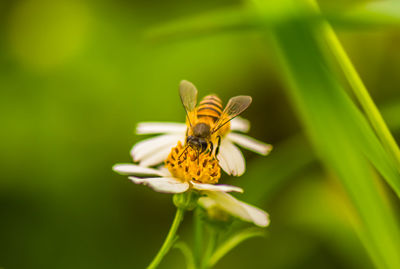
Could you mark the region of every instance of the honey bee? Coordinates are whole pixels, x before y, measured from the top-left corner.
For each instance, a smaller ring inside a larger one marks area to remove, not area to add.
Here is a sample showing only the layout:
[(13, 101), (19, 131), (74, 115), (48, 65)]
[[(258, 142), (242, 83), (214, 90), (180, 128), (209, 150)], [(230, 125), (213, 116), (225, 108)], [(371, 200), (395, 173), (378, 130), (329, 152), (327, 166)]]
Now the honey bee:
[(186, 133), (186, 150), (189, 146), (200, 154), (208, 150), (211, 154), (218, 155), (222, 137), (230, 131), (230, 121), (248, 108), (252, 101), (251, 96), (238, 96), (230, 98), (225, 108), (222, 111), (222, 101), (215, 95), (208, 95), (202, 99), (198, 107), (196, 107), (197, 101), (197, 96), (198, 92), (195, 86), (190, 82), (183, 80), (180, 84), (180, 97), (186, 112), (188, 127)]

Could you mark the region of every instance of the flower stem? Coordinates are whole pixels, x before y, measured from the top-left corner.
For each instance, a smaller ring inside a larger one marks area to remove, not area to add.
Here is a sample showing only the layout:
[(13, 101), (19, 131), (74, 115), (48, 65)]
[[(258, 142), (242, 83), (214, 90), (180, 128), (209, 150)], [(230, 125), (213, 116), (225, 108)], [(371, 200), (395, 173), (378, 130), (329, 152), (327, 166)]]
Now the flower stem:
[(197, 207), (194, 212), (194, 251), (195, 261), (197, 268), (200, 268), (202, 251), (203, 241), (203, 224), (200, 216), (201, 212), (199, 207)]
[(177, 211), (174, 219), (170, 229), (166, 238), (162, 246), (157, 254), (150, 264), (147, 268), (148, 269), (153, 269), (157, 267), (163, 258), (168, 252), (174, 243), (176, 239), (176, 233), (179, 226), (183, 219), (185, 210), (181, 208), (177, 208)]

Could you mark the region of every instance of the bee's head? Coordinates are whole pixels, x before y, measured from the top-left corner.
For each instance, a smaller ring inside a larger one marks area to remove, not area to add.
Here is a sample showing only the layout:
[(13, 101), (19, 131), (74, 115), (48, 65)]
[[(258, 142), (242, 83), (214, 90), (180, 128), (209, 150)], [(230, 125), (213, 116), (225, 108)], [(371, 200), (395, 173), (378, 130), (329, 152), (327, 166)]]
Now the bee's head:
[(206, 140), (206, 139), (200, 137), (192, 136), (187, 136), (186, 142), (189, 146), (197, 151), (204, 152), (207, 148), (208, 144)]

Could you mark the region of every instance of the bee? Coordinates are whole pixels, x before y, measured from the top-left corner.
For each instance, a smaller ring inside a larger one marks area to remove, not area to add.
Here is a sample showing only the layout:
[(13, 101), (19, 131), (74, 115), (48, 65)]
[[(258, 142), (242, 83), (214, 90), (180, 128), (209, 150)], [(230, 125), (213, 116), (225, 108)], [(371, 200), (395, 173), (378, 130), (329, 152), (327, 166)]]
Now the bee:
[(198, 155), (206, 151), (207, 151), (217, 157), (222, 137), (228, 133), (230, 129), (230, 121), (248, 108), (252, 101), (251, 96), (238, 96), (230, 98), (226, 106), (222, 111), (222, 101), (215, 95), (209, 95), (203, 98), (197, 108), (197, 96), (198, 92), (195, 86), (191, 83), (185, 80), (180, 83), (180, 97), (186, 112), (187, 123), (188, 127), (186, 133), (186, 149), (189, 147), (198, 152)]

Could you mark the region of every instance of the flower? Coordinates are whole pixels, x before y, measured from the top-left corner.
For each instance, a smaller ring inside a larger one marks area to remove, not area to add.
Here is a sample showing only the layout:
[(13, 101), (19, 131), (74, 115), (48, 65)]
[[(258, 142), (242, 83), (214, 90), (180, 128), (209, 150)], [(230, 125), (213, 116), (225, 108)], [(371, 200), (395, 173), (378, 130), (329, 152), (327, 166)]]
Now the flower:
[(166, 161), (167, 170), (163, 167), (156, 169), (133, 164), (117, 164), (113, 166), (113, 170), (123, 175), (128, 175), (130, 180), (137, 184), (143, 184), (148, 186), (158, 192), (179, 194), (192, 190), (199, 192), (201, 197), (199, 200), (200, 205), (206, 209), (217, 208), (226, 212), (243, 220), (254, 223), (256, 225), (264, 227), (269, 224), (268, 214), (262, 210), (238, 200), (227, 192), (244, 192), (241, 188), (235, 186), (220, 184), (216, 184), (221, 176), (220, 169), (218, 162), (211, 154), (203, 153), (199, 155), (193, 149), (185, 149), (179, 141), (177, 146), (172, 149)]
[(117, 164), (113, 166), (113, 170), (123, 175), (128, 175), (130, 180), (137, 184), (142, 184), (147, 185), (156, 191), (167, 193), (183, 193), (190, 189), (229, 192), (244, 192), (241, 188), (235, 186), (225, 185), (219, 185), (209, 184), (218, 182), (220, 175), (220, 168), (217, 160), (207, 153), (203, 153), (199, 156), (191, 149), (185, 150), (182, 146), (180, 140), (177, 146), (171, 150), (166, 161), (166, 165), (167, 169), (160, 168), (156, 169), (133, 164)]
[[(158, 165), (165, 161), (172, 148), (176, 145), (177, 141), (184, 142), (187, 126), (183, 123), (157, 122), (143, 122), (138, 124), (136, 130), (137, 134), (162, 134), (158, 136), (143, 140), (133, 146), (131, 153), (132, 157), (135, 162), (139, 162), (139, 165), (145, 167)], [(242, 153), (235, 144), (265, 156), (272, 150), (272, 146), (242, 134), (235, 132), (236, 131), (244, 133), (248, 132), (250, 125), (248, 121), (240, 117), (236, 117), (231, 122), (231, 131), (222, 138), (219, 152), (217, 158), (221, 167), (227, 174), (235, 176), (241, 176), (245, 171), (245, 160)]]

